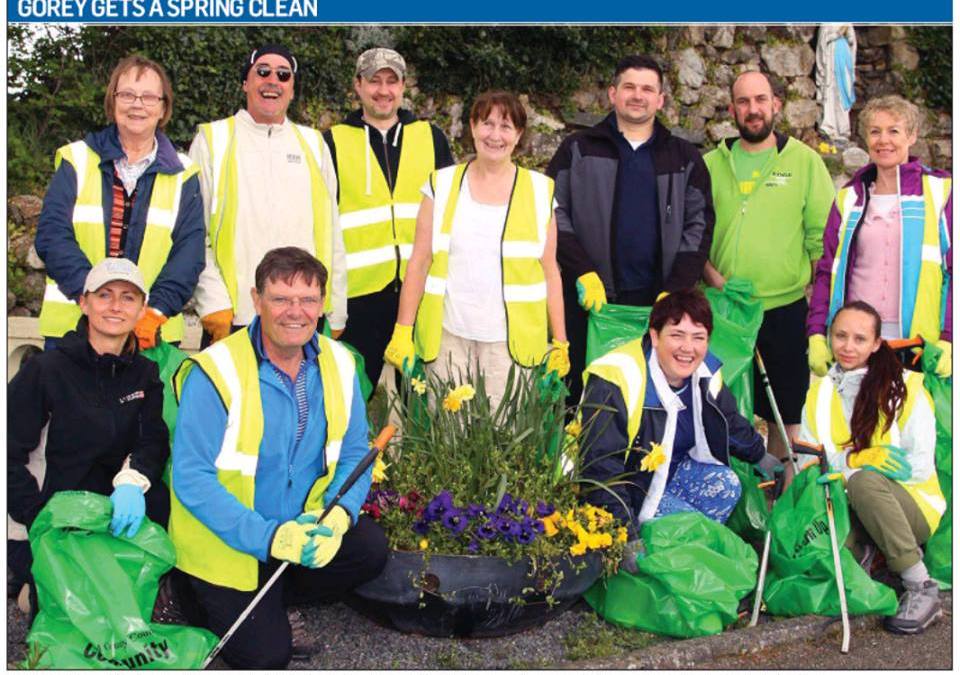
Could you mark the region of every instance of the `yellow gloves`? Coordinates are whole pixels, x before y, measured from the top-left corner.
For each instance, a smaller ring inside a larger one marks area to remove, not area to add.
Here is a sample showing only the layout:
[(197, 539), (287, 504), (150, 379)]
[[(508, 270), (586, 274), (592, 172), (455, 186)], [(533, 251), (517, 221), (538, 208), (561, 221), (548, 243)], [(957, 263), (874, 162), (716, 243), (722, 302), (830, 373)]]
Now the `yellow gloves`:
[(808, 364), (811, 371), (816, 375), (822, 377), (826, 375), (832, 358), (832, 353), (828, 344), (825, 336), (821, 334), (815, 334), (808, 337)]
[(589, 272), (578, 277), (576, 284), (578, 300), (583, 309), (587, 311), (600, 311), (607, 302), (604, 285), (600, 278), (596, 272)]
[(204, 330), (211, 335), (213, 342), (216, 342), (230, 335), (234, 315), (231, 309), (225, 309), (206, 315), (201, 318), (201, 323)]
[(134, 327), (134, 333), (138, 340), (140, 349), (145, 350), (156, 346), (158, 338), (159, 331), (162, 325), (167, 322), (168, 318), (158, 311), (148, 306), (143, 315)]
[(557, 376), (561, 378), (565, 377), (570, 371), (569, 346), (569, 342), (555, 339), (551, 341), (551, 347), (548, 353), (546, 368), (547, 373), (556, 372)]
[(892, 445), (885, 445), (866, 448), (858, 452), (850, 452), (847, 457), (847, 464), (852, 468), (860, 468), (876, 471), (894, 480), (905, 481), (911, 477), (912, 469), (906, 457), (906, 453), (900, 448)]
[(396, 323), (393, 334), (384, 352), (385, 360), (397, 369), (408, 376), (412, 370), (415, 359), (415, 353), (413, 341), (413, 326), (407, 326)]
[(305, 513), (298, 517), (296, 522), (311, 528), (312, 544), (315, 548), (310, 567), (317, 568), (323, 567), (335, 557), (342, 543), (343, 536), (351, 526), (352, 521), (350, 516), (346, 510), (338, 505), (334, 507), (328, 515), (322, 521), (318, 522), (320, 511), (313, 511)]
[(311, 541), (311, 531), (316, 528), (315, 522), (298, 522), (299, 519), (285, 522), (279, 526), (274, 535), (270, 550), (271, 556), (280, 560), (312, 567), (317, 549), (316, 545)]
[(952, 346), (951, 342), (944, 340), (938, 340), (935, 345), (942, 351), (938, 362), (936, 366), (935, 372), (938, 377), (945, 378), (950, 377), (952, 373)]

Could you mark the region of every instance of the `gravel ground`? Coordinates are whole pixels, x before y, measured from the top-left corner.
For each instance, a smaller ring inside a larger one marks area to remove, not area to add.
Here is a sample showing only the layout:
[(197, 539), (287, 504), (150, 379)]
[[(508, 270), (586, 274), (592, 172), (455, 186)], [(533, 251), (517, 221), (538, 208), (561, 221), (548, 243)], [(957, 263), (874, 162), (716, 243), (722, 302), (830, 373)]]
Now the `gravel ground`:
[[(508, 637), (479, 639), (451, 639), (405, 634), (378, 625), (341, 603), (300, 609), (308, 627), (322, 637), (319, 651), (311, 660), (290, 662), (290, 669), (512, 669), (541, 668), (564, 661), (568, 652), (568, 636), (597, 629), (596, 617), (585, 603), (581, 602), (544, 626)], [(25, 657), (26, 619), (12, 600), (8, 600), (7, 664), (11, 667)]]

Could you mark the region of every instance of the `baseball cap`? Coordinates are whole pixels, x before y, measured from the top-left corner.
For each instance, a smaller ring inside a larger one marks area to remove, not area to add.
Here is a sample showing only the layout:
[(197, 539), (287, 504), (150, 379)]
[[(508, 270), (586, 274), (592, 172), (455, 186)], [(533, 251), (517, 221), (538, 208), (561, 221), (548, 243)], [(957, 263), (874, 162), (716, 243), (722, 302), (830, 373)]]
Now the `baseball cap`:
[(282, 44), (268, 43), (252, 51), (241, 67), (241, 82), (246, 81), (249, 70), (258, 59), (267, 54), (276, 54), (287, 60), (294, 74), (296, 74), (298, 69), (298, 65), (297, 61), (288, 48)]
[(133, 262), (125, 258), (104, 258), (91, 269), (86, 278), (83, 289), (84, 293), (96, 291), (109, 282), (120, 280), (133, 284), (146, 295), (147, 289), (141, 271)]
[(369, 79), (377, 72), (382, 69), (391, 69), (401, 80), (405, 77), (406, 66), (404, 58), (393, 49), (378, 47), (366, 50), (358, 57), (356, 67), (356, 75)]

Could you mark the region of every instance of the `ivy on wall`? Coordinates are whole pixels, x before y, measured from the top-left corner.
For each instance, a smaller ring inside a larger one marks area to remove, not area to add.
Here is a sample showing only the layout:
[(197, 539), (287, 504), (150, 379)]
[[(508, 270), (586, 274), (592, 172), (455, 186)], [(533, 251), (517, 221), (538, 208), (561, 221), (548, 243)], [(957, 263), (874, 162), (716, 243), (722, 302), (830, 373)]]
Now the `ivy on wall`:
[(916, 97), (922, 97), (929, 107), (948, 112), (952, 112), (952, 75), (953, 71), (952, 54), (952, 28), (948, 26), (908, 27), (908, 40), (918, 51), (920, 58), (917, 70), (905, 72), (905, 83)]

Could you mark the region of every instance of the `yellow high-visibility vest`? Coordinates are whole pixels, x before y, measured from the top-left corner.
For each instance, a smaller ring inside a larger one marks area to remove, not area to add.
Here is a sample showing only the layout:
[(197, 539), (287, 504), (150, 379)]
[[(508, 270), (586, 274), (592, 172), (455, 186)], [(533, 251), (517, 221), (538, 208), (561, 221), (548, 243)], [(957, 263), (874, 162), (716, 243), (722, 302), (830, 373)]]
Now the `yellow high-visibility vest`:
[[(79, 247), (93, 266), (107, 256), (106, 230), (109, 226), (104, 221), (104, 215), (100, 156), (85, 141), (78, 141), (58, 148), (55, 158), (55, 167), (65, 160), (73, 167), (77, 178), (77, 196), (72, 215), (74, 234)], [(187, 156), (177, 153), (184, 170), (175, 174), (157, 173), (152, 188), (143, 238), (136, 263), (142, 274), (147, 288), (151, 287), (166, 262), (172, 247), (172, 232), (176, 222), (184, 183), (200, 170)], [(40, 334), (45, 337), (61, 337), (67, 332), (74, 329), (82, 313), (78, 304), (62, 293), (55, 281), (48, 276), (39, 319)], [(161, 329), (161, 337), (168, 342), (182, 341), (184, 329), (183, 317), (179, 314), (168, 319)]]
[[(174, 377), (174, 388), (179, 402), (184, 382), (192, 367), (197, 366), (209, 377), (227, 410), (227, 431), (215, 462), (218, 482), (246, 508), (254, 509), (255, 477), (260, 446), (264, 433), (264, 418), (260, 392), (258, 361), (247, 330), (240, 330), (183, 362)], [(177, 567), (189, 574), (214, 584), (244, 591), (256, 590), (258, 577), (258, 562), (255, 557), (232, 548), (191, 514), (176, 496), (176, 485), (172, 479), (169, 533), (177, 552)], [(317, 360), (322, 383), (327, 435), (324, 451), (327, 473), (316, 481), (307, 498), (305, 511), (321, 507), (323, 494), (335, 473), (343, 438), (349, 425), (355, 375), (355, 362), (349, 351), (337, 342), (320, 335)]]
[(403, 280), (413, 244), (417, 214), (422, 196), (420, 189), (435, 166), (435, 155), (432, 131), (428, 122), (418, 121), (404, 127), (398, 172), (392, 192), (368, 141), (366, 129), (343, 124), (336, 125), (331, 128), (338, 165), (340, 223), (343, 234), (346, 257), (348, 299), (382, 290), (398, 276)]
[[(502, 284), (508, 331), (507, 342), (510, 355), (520, 366), (531, 367), (540, 363), (546, 354), (548, 343), (547, 287), (541, 259), (546, 245), (547, 231), (552, 215), (554, 181), (541, 173), (518, 167), (508, 207), (501, 248)], [(434, 194), (432, 261), (416, 319), (414, 335), (417, 352), (425, 362), (434, 361), (438, 356), (442, 331), (443, 306), (448, 270), (450, 240), (454, 215), (467, 165), (461, 164), (432, 172), (430, 179)]]
[[(236, 150), (236, 118), (235, 116), (199, 125), (199, 130), (204, 136), (211, 160), (212, 176), (211, 202), (209, 206), (208, 235), (213, 254), (229, 295), (234, 314), (238, 306), (238, 286), (235, 254), (236, 224), (239, 196)], [(329, 272), (324, 290), (324, 312), (329, 313), (332, 309), (331, 279), (333, 275), (332, 264), (333, 246), (332, 242), (331, 197), (321, 174), (323, 139), (316, 129), (290, 122), (290, 126), (299, 143), (305, 157), (310, 177), (313, 226), (314, 255)]]
[[(806, 423), (812, 434), (823, 445), (828, 456), (843, 452), (844, 446), (851, 440), (851, 431), (844, 415), (840, 397), (830, 376), (815, 378), (808, 391), (805, 406)], [(882, 433), (882, 418), (871, 439), (871, 446), (886, 445), (900, 446), (902, 429), (913, 412), (918, 396), (929, 396), (923, 386), (921, 373), (904, 372), (907, 395), (900, 413), (887, 431)], [(940, 488), (937, 473), (933, 471), (930, 477), (922, 482), (897, 482), (913, 497), (929, 526), (931, 534), (935, 531), (946, 508), (945, 498)]]

